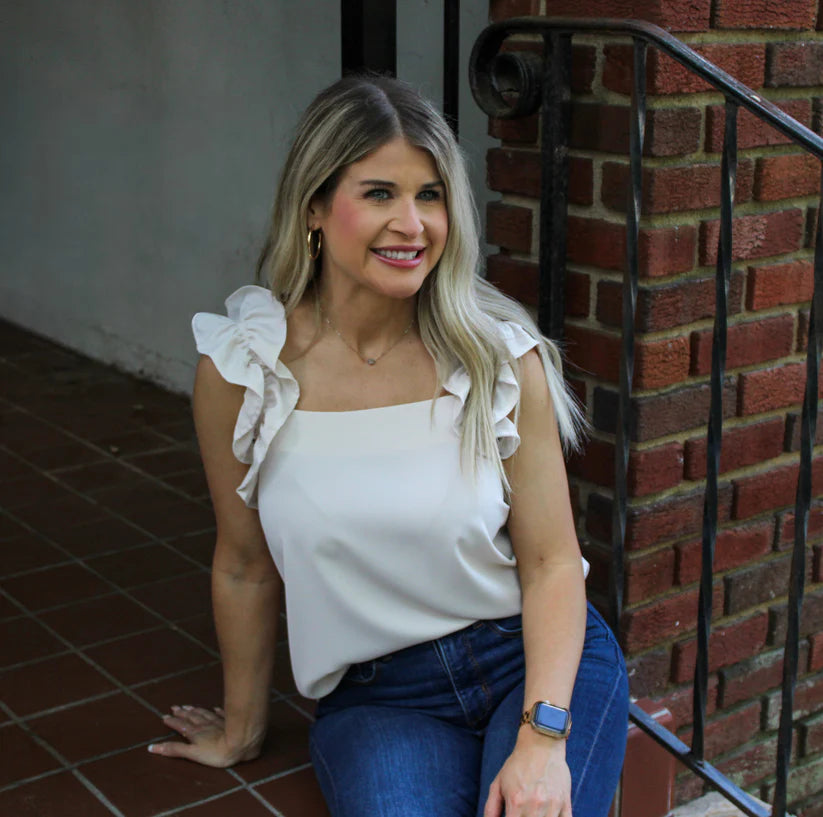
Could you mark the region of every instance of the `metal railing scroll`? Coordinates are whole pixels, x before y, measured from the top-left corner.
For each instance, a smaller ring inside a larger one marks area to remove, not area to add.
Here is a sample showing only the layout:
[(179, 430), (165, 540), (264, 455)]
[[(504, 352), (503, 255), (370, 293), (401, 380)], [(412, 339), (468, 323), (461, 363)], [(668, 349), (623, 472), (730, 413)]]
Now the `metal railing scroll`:
[[(646, 53), (651, 46), (671, 57), (724, 95), (726, 108), (721, 174), (720, 228), (716, 268), (716, 313), (712, 340), (711, 395), (707, 443), (707, 471), (702, 530), (702, 562), (699, 594), (692, 744), (690, 748), (633, 703), (630, 710), (631, 720), (750, 817), (786, 815), (788, 774), (791, 751), (793, 697), (797, 675), (800, 620), (811, 491), (812, 460), (818, 409), (819, 370), (823, 339), (823, 207), (819, 208), (814, 261), (814, 284), (806, 363), (806, 386), (801, 418), (800, 464), (795, 507), (795, 533), (792, 557), (773, 809), (766, 809), (704, 759), (714, 551), (718, 525), (718, 489), (723, 418), (723, 388), (726, 361), (727, 305), (733, 253), (732, 237), (737, 150), (737, 112), (744, 108), (822, 161), (823, 139), (657, 26), (638, 21), (609, 19), (569, 19), (536, 17), (512, 19), (487, 26), (475, 43), (470, 61), (470, 82), (476, 101), (489, 116), (504, 118), (526, 117), (542, 109), (542, 164), (538, 322), (546, 335), (559, 339), (563, 337), (570, 86), (571, 44), (574, 34), (595, 34), (601, 37), (631, 37), (634, 45), (634, 79), (631, 98), (630, 143), (630, 186), (626, 225), (627, 257), (623, 280), (622, 347), (616, 432), (610, 603), (612, 623), (617, 630), (622, 614), (624, 546), (628, 500), (627, 484), (639, 258), (638, 245), (646, 103)], [(513, 34), (542, 38), (544, 55), (502, 47)]]

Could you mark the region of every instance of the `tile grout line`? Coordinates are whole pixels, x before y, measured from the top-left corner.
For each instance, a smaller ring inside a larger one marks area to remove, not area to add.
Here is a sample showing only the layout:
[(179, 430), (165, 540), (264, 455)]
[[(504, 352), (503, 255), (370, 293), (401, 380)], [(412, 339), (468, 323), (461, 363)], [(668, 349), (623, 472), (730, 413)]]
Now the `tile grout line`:
[(118, 817), (126, 817), (126, 815), (118, 809), (114, 805), (84, 774), (75, 768), (72, 772), (74, 777), (112, 813)]

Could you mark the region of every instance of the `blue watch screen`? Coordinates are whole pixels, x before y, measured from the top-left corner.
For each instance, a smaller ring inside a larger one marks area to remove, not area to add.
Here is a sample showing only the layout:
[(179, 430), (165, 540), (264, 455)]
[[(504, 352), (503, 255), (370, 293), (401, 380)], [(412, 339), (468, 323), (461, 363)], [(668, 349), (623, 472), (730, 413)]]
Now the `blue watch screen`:
[(534, 720), (539, 725), (557, 732), (561, 733), (566, 730), (567, 720), (567, 713), (565, 710), (542, 703), (539, 703), (536, 711)]

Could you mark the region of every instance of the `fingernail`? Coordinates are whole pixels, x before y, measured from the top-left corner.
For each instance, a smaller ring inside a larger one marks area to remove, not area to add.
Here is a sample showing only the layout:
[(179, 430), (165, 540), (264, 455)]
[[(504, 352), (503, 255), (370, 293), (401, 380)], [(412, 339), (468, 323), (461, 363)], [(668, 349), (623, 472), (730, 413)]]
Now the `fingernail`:
[(155, 752), (155, 744), (150, 744), (147, 748), (149, 752)]
[(192, 710), (193, 708), (193, 706), (189, 705), (186, 705), (182, 706), (182, 709), (187, 710)]

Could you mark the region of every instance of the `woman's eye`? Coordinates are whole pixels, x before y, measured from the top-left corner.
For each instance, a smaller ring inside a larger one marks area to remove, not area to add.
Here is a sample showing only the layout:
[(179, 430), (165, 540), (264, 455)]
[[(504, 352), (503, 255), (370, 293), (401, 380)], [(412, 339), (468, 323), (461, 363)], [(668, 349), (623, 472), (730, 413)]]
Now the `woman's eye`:
[(441, 200), (441, 194), (439, 190), (433, 189), (421, 191), (418, 197), (422, 200), (428, 202), (435, 202)]
[(387, 189), (381, 188), (370, 189), (366, 194), (366, 197), (380, 201), (387, 200), (391, 197), (390, 193)]

